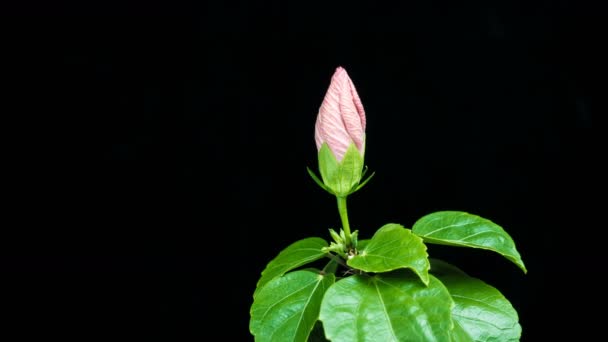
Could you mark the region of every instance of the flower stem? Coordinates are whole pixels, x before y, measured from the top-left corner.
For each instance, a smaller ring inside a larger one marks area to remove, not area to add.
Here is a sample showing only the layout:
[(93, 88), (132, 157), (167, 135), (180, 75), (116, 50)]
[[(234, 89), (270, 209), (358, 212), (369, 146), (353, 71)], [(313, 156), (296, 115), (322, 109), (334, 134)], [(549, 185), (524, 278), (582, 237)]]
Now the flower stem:
[(351, 233), (348, 218), (346, 200), (346, 196), (337, 196), (338, 208), (340, 216), (345, 237), (345, 244), (347, 248), (351, 248), (352, 246)]

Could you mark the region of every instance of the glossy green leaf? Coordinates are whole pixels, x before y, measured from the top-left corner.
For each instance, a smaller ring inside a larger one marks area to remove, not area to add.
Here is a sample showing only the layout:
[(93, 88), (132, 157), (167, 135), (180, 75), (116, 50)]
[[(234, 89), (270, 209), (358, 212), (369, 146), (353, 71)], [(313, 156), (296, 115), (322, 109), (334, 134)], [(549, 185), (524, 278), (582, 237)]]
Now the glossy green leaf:
[(358, 240), (357, 247), (360, 252), (362, 250), (369, 244), (370, 240), (370, 239), (364, 239), (362, 240)]
[(418, 275), (425, 284), (429, 283), (428, 270), (430, 266), (428, 259), (427, 248), (424, 244), (421, 238), (416, 236), (409, 230), (398, 224), (391, 224), (385, 225), (379, 229), (365, 246), (359, 250), (357, 255), (348, 260), (347, 264), (352, 267), (367, 272), (386, 272), (401, 268), (410, 268)]
[[(455, 322), (454, 323), (454, 328), (450, 331), (451, 341), (452, 342), (475, 342), (475, 341), (460, 325)], [(500, 340), (496, 341), (497, 342)]]
[(469, 276), (459, 269), (441, 260), (431, 259), (431, 273), (438, 278), (447, 288), (455, 304), (452, 310), (452, 316), (455, 325), (453, 336), (453, 341), (519, 341), (521, 333), (521, 327), (518, 322), (518, 314), (509, 301), (495, 288), (478, 279)]
[(328, 245), (326, 241), (317, 237), (311, 237), (293, 243), (278, 254), (274, 259), (270, 261), (262, 272), (261, 277), (258, 282), (254, 296), (267, 283), (276, 277), (280, 276), (291, 270), (320, 259), (328, 254), (321, 250)]
[(413, 233), (423, 238), (425, 242), (448, 245), (478, 248), (494, 251), (502, 255), (517, 265), (525, 272), (527, 271), (519, 253), (516, 249), (513, 239), (498, 225), (489, 220), (465, 212), (455, 211), (440, 211), (424, 216), (415, 223), (412, 229)]
[(430, 275), (428, 287), (421, 283), (415, 275), (402, 270), (372, 276), (358, 275), (342, 279), (329, 288), (321, 304), (320, 316), (327, 338), (334, 342), (393, 341), (450, 341), (450, 331), (453, 327), (451, 319), (452, 300), (447, 290), (439, 280)]
[(266, 284), (258, 293), (251, 308), (250, 331), (255, 336), (255, 340), (260, 342), (307, 341), (310, 334), (318, 319), (321, 302), (326, 291), (335, 281), (334, 274), (321, 275), (320, 271), (314, 272), (306, 270), (300, 270), (288, 273), (280, 277), (275, 278)]

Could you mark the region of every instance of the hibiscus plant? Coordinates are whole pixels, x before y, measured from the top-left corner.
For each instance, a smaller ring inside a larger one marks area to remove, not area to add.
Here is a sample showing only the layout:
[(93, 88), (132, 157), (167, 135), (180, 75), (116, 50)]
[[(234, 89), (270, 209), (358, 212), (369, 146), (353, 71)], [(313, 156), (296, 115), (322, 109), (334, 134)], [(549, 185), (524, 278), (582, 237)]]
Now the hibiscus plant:
[(375, 341), (518, 341), (522, 333), (517, 312), (506, 298), (495, 288), (448, 263), (428, 256), (426, 243), (483, 249), (500, 254), (526, 272), (525, 267), (512, 239), (504, 229), (487, 219), (463, 211), (443, 211), (431, 213), (418, 219), (409, 229), (397, 223), (389, 223), (381, 227), (368, 239), (361, 238), (357, 230), (351, 230), (347, 213), (346, 197), (362, 188), (374, 174), (366, 175), (367, 168), (364, 164), (366, 116), (359, 95), (345, 69), (337, 67), (317, 116), (315, 132), (320, 178), (309, 168), (310, 177), (323, 189), (335, 197), (342, 226), (339, 230), (329, 229), (330, 243), (320, 237), (309, 237), (289, 245), (267, 264), (256, 286), (250, 311), (250, 331), (257, 341), (332, 341), (336, 342)]

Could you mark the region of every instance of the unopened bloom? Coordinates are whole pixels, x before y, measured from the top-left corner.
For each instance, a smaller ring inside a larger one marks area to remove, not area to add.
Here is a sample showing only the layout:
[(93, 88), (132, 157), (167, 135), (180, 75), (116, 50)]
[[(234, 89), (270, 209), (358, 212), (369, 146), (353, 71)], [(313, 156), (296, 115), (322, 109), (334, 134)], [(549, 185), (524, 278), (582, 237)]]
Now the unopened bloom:
[(322, 181), (315, 179), (324, 189), (340, 197), (344, 197), (360, 188), (365, 182), (360, 184), (363, 174), (365, 143), (365, 132), (366, 120), (363, 106), (353, 83), (344, 68), (337, 67), (318, 113), (315, 129), (315, 140), (318, 151), (319, 165)]
[(366, 118), (364, 109), (358, 94), (353, 83), (344, 68), (338, 67), (334, 74), (319, 111), (315, 127), (315, 140), (318, 151), (326, 142), (338, 162), (342, 161), (350, 145), (354, 143), (361, 156), (364, 154)]

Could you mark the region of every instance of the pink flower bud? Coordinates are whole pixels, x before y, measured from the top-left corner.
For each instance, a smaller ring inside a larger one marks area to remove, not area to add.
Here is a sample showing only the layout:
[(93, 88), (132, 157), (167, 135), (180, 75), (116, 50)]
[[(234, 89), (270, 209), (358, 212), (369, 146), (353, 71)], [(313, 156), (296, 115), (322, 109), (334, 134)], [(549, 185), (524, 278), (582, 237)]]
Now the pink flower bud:
[(318, 151), (324, 143), (327, 143), (330, 149), (333, 153), (337, 161), (341, 162), (349, 146), (350, 146), (353, 142), (363, 157), (364, 151), (366, 118), (363, 106), (354, 85), (348, 75), (345, 69), (338, 67), (333, 76), (329, 87), (319, 111), (315, 127), (315, 140)]

